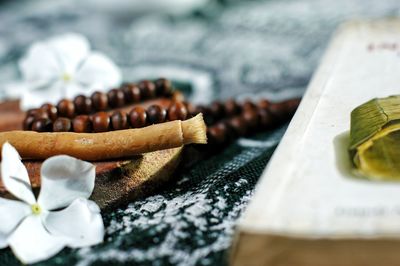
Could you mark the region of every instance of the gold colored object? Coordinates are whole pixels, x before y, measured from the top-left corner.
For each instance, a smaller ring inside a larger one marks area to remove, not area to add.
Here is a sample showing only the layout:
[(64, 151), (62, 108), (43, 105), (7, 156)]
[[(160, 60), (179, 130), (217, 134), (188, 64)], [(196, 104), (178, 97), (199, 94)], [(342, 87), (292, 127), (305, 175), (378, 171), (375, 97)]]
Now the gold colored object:
[(352, 111), (351, 116), (350, 142), (349, 151), (354, 164), (361, 175), (369, 179), (376, 180), (400, 180), (400, 96), (391, 96), (384, 98), (375, 98), (359, 106)]

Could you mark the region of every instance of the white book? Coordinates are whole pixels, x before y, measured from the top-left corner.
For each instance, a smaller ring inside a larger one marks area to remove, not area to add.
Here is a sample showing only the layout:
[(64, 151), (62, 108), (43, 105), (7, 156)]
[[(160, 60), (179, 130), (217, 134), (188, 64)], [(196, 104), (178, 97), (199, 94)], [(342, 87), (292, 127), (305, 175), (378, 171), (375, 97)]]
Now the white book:
[(231, 261), (233, 265), (291, 265), (295, 266), (308, 265), (400, 265), (400, 182), (376, 182), (358, 178), (351, 173), (351, 163), (347, 151), (348, 132), (350, 128), (350, 113), (356, 107), (373, 98), (400, 94), (400, 20), (391, 20), (347, 23), (338, 30), (329, 47), (305, 94), (300, 106), (256, 187), (256, 192), (249, 206), (238, 225), (235, 243), (232, 252)]

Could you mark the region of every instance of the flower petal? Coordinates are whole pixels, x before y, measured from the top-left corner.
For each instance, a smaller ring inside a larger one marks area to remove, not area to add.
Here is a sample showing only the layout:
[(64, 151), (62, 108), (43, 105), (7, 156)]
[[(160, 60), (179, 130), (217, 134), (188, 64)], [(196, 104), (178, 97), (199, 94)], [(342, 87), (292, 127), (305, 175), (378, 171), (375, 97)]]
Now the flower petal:
[(75, 82), (71, 82), (66, 85), (65, 94), (66, 94), (65, 98), (71, 98), (69, 99), (76, 97), (76, 96), (81, 94), (86, 95), (88, 96), (89, 94), (87, 93), (88, 89), (84, 86), (81, 84)]
[(88, 55), (90, 51), (90, 45), (88, 40), (82, 35), (74, 33), (67, 33), (50, 38), (47, 42), (48, 45), (53, 51), (56, 55), (62, 68), (63, 73), (59, 73), (62, 75), (66, 73), (66, 74), (73, 75), (76, 71), (80, 65)]
[(48, 80), (56, 78), (62, 75), (62, 69), (58, 58), (53, 49), (50, 48), (47, 43), (43, 42), (37, 42), (31, 46), (28, 50), (26, 54), (19, 62), (19, 66), (21, 73), (23, 77), (26, 81)]
[(65, 155), (59, 155), (48, 159), (42, 164), (41, 173), (41, 190), (38, 199), (38, 204), (43, 208), (47, 210), (53, 210), (65, 207), (72, 203), (73, 200), (80, 197), (85, 198), (89, 198), (94, 188), (95, 176), (95, 167), (93, 164)]
[(18, 99), (28, 90), (29, 86), (29, 84), (23, 81), (12, 81), (4, 84), (0, 90), (0, 91), (4, 92), (4, 95), (9, 99)]
[(84, 62), (77, 72), (76, 75), (76, 81), (82, 84), (86, 84), (86, 86), (90, 86), (96, 84), (100, 89), (104, 88), (108, 88), (119, 85), (121, 81), (121, 74), (119, 69), (109, 58), (102, 54), (97, 52), (92, 52)]
[(30, 204), (34, 204), (36, 202), (33, 192), (32, 194), (31, 184), (28, 175), (28, 173), (24, 165), (22, 164), (21, 159), (16, 149), (7, 142), (3, 144), (2, 151), (2, 156), (1, 171), (2, 181), (6, 189), (12, 194), (16, 197)]
[(18, 201), (0, 198), (0, 214), (1, 218), (0, 227), (0, 248), (1, 246), (1, 242), (2, 236), (6, 238), (15, 228), (22, 220), (24, 218), (31, 213), (31, 208), (28, 204)]
[(104, 226), (99, 207), (92, 201), (81, 198), (74, 200), (74, 202), (64, 210), (53, 212), (49, 212), (44, 219), (44, 225), (51, 234), (65, 237), (69, 239), (67, 245), (74, 248), (94, 245), (102, 242), (104, 235)]
[(32, 108), (36, 108), (44, 103), (49, 102), (55, 104), (64, 97), (63, 95), (65, 88), (65, 83), (59, 80), (51, 82), (51, 84), (47, 84), (35, 89), (26, 91), (21, 95), (20, 106), (22, 110), (27, 110)]
[(9, 236), (0, 234), (0, 249), (6, 248), (8, 245), (7, 239), (8, 237)]
[(30, 215), (22, 221), (22, 223), (17, 228), (14, 233), (12, 233), (8, 240), (10, 246), (15, 255), (25, 264), (29, 264), (41, 261), (49, 258), (61, 251), (66, 244), (66, 238), (51, 235), (44, 227), (40, 216)]

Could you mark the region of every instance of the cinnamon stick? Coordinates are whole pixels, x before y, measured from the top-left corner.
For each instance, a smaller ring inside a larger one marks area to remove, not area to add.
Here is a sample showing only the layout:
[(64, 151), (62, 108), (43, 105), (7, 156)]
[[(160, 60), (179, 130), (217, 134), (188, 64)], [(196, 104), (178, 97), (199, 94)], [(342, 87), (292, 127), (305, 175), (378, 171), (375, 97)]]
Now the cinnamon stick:
[(119, 158), (160, 150), (174, 148), (193, 143), (203, 144), (207, 143), (206, 128), (202, 114), (198, 115), (190, 119), (183, 121), (177, 120), (149, 126), (142, 128), (113, 131), (102, 133), (75, 133), (71, 132), (49, 133), (41, 133), (30, 131), (16, 131), (0, 132), (0, 146), (7, 141), (17, 149), (22, 158), (27, 159), (45, 159), (55, 155), (66, 154), (83, 160), (94, 161)]

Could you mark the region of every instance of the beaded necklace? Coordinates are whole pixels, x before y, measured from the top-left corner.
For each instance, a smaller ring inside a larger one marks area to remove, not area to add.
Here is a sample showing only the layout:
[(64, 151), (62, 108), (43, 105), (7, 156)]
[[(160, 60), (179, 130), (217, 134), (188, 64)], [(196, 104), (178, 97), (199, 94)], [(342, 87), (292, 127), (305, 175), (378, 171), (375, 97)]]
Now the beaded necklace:
[[(39, 108), (27, 111), (23, 124), (24, 130), (31, 130), (41, 132), (74, 132), (78, 133), (99, 132), (132, 128), (138, 128), (153, 124), (176, 120), (184, 120), (194, 116), (199, 113), (203, 113), (207, 128), (207, 133), (210, 144), (219, 146), (227, 143), (236, 138), (254, 133), (263, 130), (271, 129), (287, 121), (294, 113), (299, 103), (299, 99), (292, 99), (272, 104), (268, 99), (262, 99), (256, 103), (249, 100), (239, 103), (231, 98), (225, 102), (215, 101), (208, 106), (200, 105), (195, 106), (190, 103), (179, 100), (179, 93), (174, 92), (170, 80), (161, 78), (154, 81), (144, 80), (137, 83), (125, 83), (119, 88), (112, 89), (106, 93), (100, 92), (94, 92), (89, 98), (81, 94), (72, 100), (66, 99), (61, 100), (56, 106), (48, 103), (44, 104)], [(168, 105), (154, 104), (147, 107), (136, 106), (126, 111), (126, 106), (152, 99), (167, 99)]]

